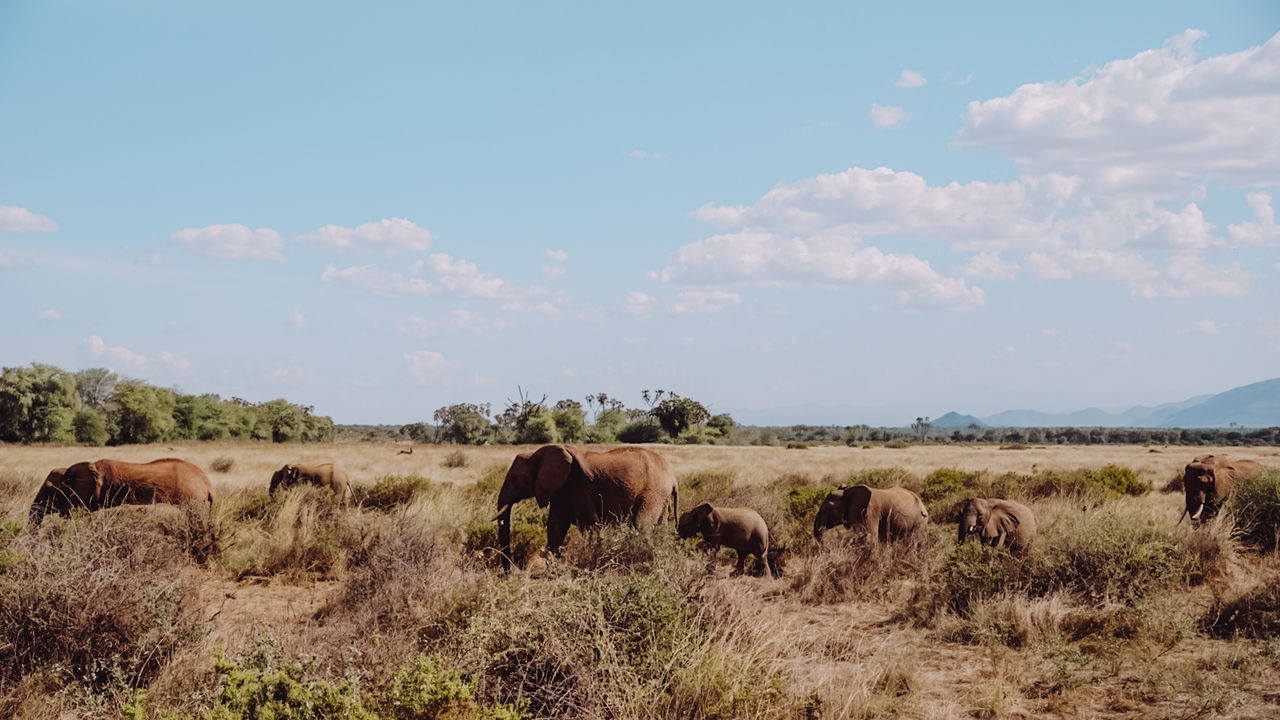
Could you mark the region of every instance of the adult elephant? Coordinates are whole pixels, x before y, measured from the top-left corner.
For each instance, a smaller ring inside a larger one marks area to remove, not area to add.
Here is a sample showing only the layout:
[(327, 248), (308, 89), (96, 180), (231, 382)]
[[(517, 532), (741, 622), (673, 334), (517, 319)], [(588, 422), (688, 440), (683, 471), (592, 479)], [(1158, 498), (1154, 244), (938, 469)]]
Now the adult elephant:
[(548, 551), (557, 552), (570, 526), (585, 530), (602, 523), (618, 524), (626, 522), (640, 528), (650, 528), (664, 519), (669, 499), (675, 514), (677, 499), (676, 479), (667, 461), (654, 451), (635, 447), (624, 447), (605, 452), (586, 451), (570, 445), (548, 445), (530, 453), (520, 454), (513, 460), (498, 495), (496, 516), (504, 570), (511, 567), (510, 522), (512, 505), (524, 499), (534, 497), (539, 507), (549, 507), (547, 525)]
[(124, 504), (141, 505), (165, 503), (191, 507), (206, 518), (210, 517), (213, 495), (209, 479), (200, 468), (183, 460), (170, 458), (139, 464), (107, 459), (80, 463), (50, 472), (32, 504), (29, 517), (33, 526), (39, 525), (44, 516), (52, 512), (67, 516), (74, 507), (92, 511)]
[(1015, 501), (995, 498), (970, 498), (965, 503), (958, 531), (958, 543), (964, 543), (968, 537), (978, 537), (983, 544), (995, 547), (1007, 546), (1012, 552), (1021, 553), (1028, 550), (1036, 534), (1037, 528), (1034, 512), (1028, 507)]
[(1197, 525), (1216, 514), (1221, 504), (1232, 491), (1237, 482), (1263, 471), (1263, 466), (1252, 460), (1242, 459), (1229, 461), (1224, 457), (1213, 455), (1195, 457), (1184, 469), (1183, 486), (1185, 497), (1184, 511), (1178, 522), (1185, 516), (1190, 515), (1192, 522)]
[(311, 466), (287, 464), (273, 473), (269, 486), (269, 491), (272, 495), (279, 489), (291, 487), (300, 484), (306, 484), (329, 488), (341, 501), (344, 506), (352, 500), (354, 493), (347, 473), (332, 463)]
[(926, 526), (928, 519), (928, 512), (918, 494), (904, 488), (872, 488), (866, 485), (858, 485), (851, 487), (841, 487), (831, 492), (820, 506), (814, 521), (814, 538), (820, 541), (825, 530), (840, 525), (866, 535), (874, 542), (888, 542), (912, 536)]

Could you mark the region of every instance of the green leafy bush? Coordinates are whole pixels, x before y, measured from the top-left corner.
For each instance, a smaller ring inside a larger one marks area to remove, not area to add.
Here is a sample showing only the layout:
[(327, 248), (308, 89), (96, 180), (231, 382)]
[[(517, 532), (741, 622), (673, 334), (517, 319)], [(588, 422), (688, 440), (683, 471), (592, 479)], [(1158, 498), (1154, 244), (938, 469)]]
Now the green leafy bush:
[(355, 501), (363, 508), (388, 511), (412, 502), (418, 496), (434, 491), (431, 481), (427, 478), (410, 475), (388, 475), (381, 478), (372, 486), (362, 485), (353, 487)]
[(1229, 511), (1234, 520), (1240, 540), (1247, 545), (1261, 550), (1280, 551), (1280, 471), (1269, 471), (1245, 479), (1238, 483), (1228, 503)]
[[(545, 512), (540, 512), (532, 501), (514, 504), (511, 513), (511, 542), (512, 562), (518, 567), (524, 567), (546, 547), (547, 541)], [(499, 544), (497, 523), (488, 518), (470, 522), (464, 529), (463, 546), (469, 555), (496, 567), (501, 563), (501, 548)]]
[(736, 476), (731, 472), (707, 470), (701, 470), (684, 474), (678, 478), (677, 484), (681, 495), (681, 511), (688, 510), (704, 502), (714, 502), (721, 501), (732, 493)]
[(965, 472), (954, 468), (940, 468), (926, 476), (921, 496), (926, 502), (937, 500), (946, 496), (958, 493), (963, 493), (975, 487), (978, 474)]
[(617, 440), (626, 443), (635, 444), (656, 443), (662, 441), (665, 436), (661, 427), (655, 422), (651, 420), (643, 420), (626, 425), (617, 435)]

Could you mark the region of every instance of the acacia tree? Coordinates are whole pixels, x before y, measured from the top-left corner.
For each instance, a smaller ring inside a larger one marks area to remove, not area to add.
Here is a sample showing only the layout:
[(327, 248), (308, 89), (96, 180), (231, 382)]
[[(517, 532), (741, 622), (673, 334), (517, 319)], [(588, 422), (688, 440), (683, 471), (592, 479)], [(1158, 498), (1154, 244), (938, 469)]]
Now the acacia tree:
[(932, 426), (929, 417), (925, 416), (926, 417), (917, 417), (914, 423), (912, 423), (911, 427), (918, 437), (921, 442), (925, 441), (929, 430)]
[(669, 436), (674, 438), (690, 428), (707, 422), (710, 418), (710, 413), (702, 404), (690, 398), (682, 397), (674, 393), (666, 393), (663, 399), (664, 391), (659, 390), (652, 397), (647, 390), (642, 395), (648, 403), (651, 397), (655, 399), (649, 413)]
[(461, 403), (440, 408), (435, 411), (433, 418), (437, 424), (441, 440), (454, 443), (476, 445), (483, 444), (491, 438), (493, 430), (488, 418), (490, 411), (489, 404), (477, 404)]

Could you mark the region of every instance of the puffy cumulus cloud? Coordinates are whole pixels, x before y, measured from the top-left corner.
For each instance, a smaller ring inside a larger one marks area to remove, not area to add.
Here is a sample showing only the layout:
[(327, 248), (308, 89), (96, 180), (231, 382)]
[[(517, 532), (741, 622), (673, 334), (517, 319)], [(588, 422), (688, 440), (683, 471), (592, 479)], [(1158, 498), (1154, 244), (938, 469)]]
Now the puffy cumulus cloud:
[(360, 224), (354, 228), (332, 225), (327, 225), (314, 231), (295, 238), (299, 243), (330, 252), (353, 252), (395, 254), (403, 252), (428, 250), (434, 238), (433, 233), (409, 220), (401, 218), (393, 218)]
[(660, 303), (656, 298), (642, 292), (636, 291), (632, 291), (627, 294), (624, 304), (624, 311), (633, 316), (647, 318), (651, 316), (654, 310)]
[(1009, 154), (1027, 175), (1057, 173), (1084, 177), (1096, 193), (1136, 192), (1175, 196), (1205, 179), (1234, 186), (1272, 185), (1280, 182), (1280, 134), (1274, 130), (1280, 113), (1280, 33), (1259, 46), (1239, 52), (1196, 60), (1195, 47), (1204, 32), (1190, 29), (1161, 47), (1108, 63), (1093, 72), (1064, 81), (1023, 85), (1008, 96), (969, 103), (957, 141), (962, 145), (1001, 150)]
[(895, 129), (910, 121), (911, 117), (903, 108), (895, 106), (884, 106), (873, 103), (869, 112), (869, 116), (874, 126), (881, 129)]
[(226, 259), (252, 259), (283, 260), (284, 256), (280, 253), (285, 241), (276, 231), (268, 228), (253, 229), (241, 224), (221, 224), (198, 228), (187, 228), (171, 234), (172, 242), (193, 252), (211, 257)]
[(682, 247), (673, 254), (673, 263), (658, 273), (661, 281), (700, 286), (756, 285), (761, 286), (814, 286), (832, 288), (855, 286), (898, 288), (900, 302), (904, 307), (922, 309), (941, 307), (967, 308), (985, 304), (982, 288), (968, 286), (963, 279), (942, 277), (925, 261), (915, 256), (886, 253), (874, 247), (863, 247), (856, 238), (830, 236), (782, 237), (762, 232), (744, 232), (709, 237)]
[(965, 264), (957, 268), (956, 272), (961, 275), (982, 279), (993, 279), (1010, 280), (1015, 279), (1019, 265), (1016, 261), (1008, 261), (1002, 260), (999, 253), (993, 252), (983, 252), (972, 256)]
[(56, 321), (62, 318), (60, 312), (55, 309), (47, 309), (36, 312), (36, 315), (39, 319), (51, 321)]
[(736, 305), (741, 303), (741, 298), (738, 293), (719, 289), (690, 289), (680, 291), (674, 300), (668, 303), (667, 308), (670, 313), (679, 315), (684, 314), (711, 313), (717, 312), (727, 305)]
[(1220, 334), (1220, 330), (1214, 321), (1208, 318), (1205, 318), (1193, 324), (1194, 328), (1200, 332), (1207, 335), (1216, 335)]
[(147, 367), (150, 361), (146, 356), (122, 346), (109, 346), (99, 335), (92, 335), (87, 338), (90, 353), (95, 357), (101, 358), (133, 368), (139, 369)]
[(1273, 244), (1280, 239), (1280, 228), (1275, 221), (1275, 212), (1272, 206), (1272, 196), (1266, 192), (1256, 192), (1247, 194), (1246, 201), (1254, 213), (1257, 222), (1246, 221), (1228, 226), (1228, 234), (1232, 241), (1240, 245), (1252, 245)]
[(437, 277), (437, 283), (443, 290), (457, 297), (467, 299), (484, 299), (498, 301), (502, 309), (513, 312), (528, 312), (547, 315), (556, 315), (559, 311), (557, 304), (567, 302), (568, 296), (563, 293), (551, 293), (543, 286), (523, 286), (512, 283), (481, 269), (474, 263), (442, 253), (429, 255), (427, 262), (414, 264), (414, 273), (433, 272)]
[(407, 277), (397, 272), (380, 269), (373, 265), (355, 266), (339, 270), (331, 264), (326, 267), (321, 276), (321, 281), (348, 285), (380, 296), (389, 297), (404, 295), (423, 295), (431, 290), (431, 285), (421, 278)]
[(779, 233), (809, 234), (833, 231), (862, 236), (912, 234), (952, 242), (957, 248), (967, 250), (1002, 250), (1017, 247), (1055, 247), (1059, 242), (1053, 234), (1052, 202), (1034, 202), (1031, 197), (1070, 191), (1049, 182), (1034, 188), (1020, 181), (1001, 183), (974, 182), (932, 186), (919, 174), (881, 167), (873, 169), (854, 167), (838, 173), (823, 174), (774, 188), (750, 206), (722, 206), (706, 205), (694, 211), (694, 217), (720, 227), (761, 229)]
[(58, 229), (57, 223), (51, 219), (33, 212), (23, 207), (16, 206), (0, 205), (0, 232), (52, 232)]
[(412, 376), (420, 382), (427, 382), (437, 377), (439, 372), (446, 364), (446, 359), (440, 352), (420, 350), (410, 354), (405, 354), (403, 358)]
[(553, 262), (558, 263), (563, 263), (567, 261), (568, 257), (568, 252), (561, 250), (553, 250), (549, 249), (545, 251), (547, 259)]
[(903, 69), (900, 73), (899, 78), (896, 83), (897, 87), (910, 88), (920, 87), (928, 83), (926, 79), (920, 72), (908, 69)]
[(567, 260), (569, 254), (562, 250), (546, 250), (546, 257), (552, 262), (541, 265), (541, 274), (545, 277), (553, 279), (563, 277), (566, 271), (563, 265)]

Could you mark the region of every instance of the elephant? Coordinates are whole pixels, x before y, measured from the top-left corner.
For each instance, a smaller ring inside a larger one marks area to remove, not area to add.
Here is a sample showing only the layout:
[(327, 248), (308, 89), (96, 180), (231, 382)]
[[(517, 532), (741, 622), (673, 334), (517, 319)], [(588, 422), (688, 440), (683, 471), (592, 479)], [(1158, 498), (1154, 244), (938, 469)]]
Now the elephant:
[(574, 525), (584, 531), (602, 523), (617, 524), (626, 522), (645, 530), (665, 521), (668, 498), (675, 513), (678, 495), (676, 479), (667, 461), (656, 452), (638, 447), (623, 447), (604, 452), (587, 451), (571, 445), (548, 445), (530, 453), (520, 454), (513, 460), (498, 494), (497, 513), (493, 518), (497, 523), (504, 570), (509, 570), (511, 561), (510, 526), (512, 505), (532, 496), (540, 507), (549, 507), (547, 524), (548, 552), (558, 551), (570, 526)]
[(348, 505), (353, 498), (354, 492), (347, 473), (332, 463), (328, 463), (312, 466), (287, 464), (272, 474), (268, 492), (274, 495), (278, 489), (287, 488), (300, 484), (307, 484), (322, 487), (327, 487), (340, 499), (343, 506)]
[(968, 537), (977, 536), (982, 544), (997, 547), (1007, 546), (1013, 553), (1022, 553), (1028, 550), (1036, 534), (1037, 526), (1034, 512), (1024, 504), (1000, 498), (971, 498), (966, 501), (958, 528), (958, 543), (964, 543)]
[(1237, 481), (1253, 476), (1265, 469), (1258, 462), (1245, 459), (1229, 461), (1223, 456), (1205, 455), (1194, 458), (1185, 468), (1183, 480), (1185, 499), (1184, 510), (1178, 521), (1189, 515), (1195, 526), (1216, 514), (1221, 504), (1231, 493)]
[(52, 511), (67, 517), (74, 507), (92, 511), (124, 504), (141, 505), (164, 503), (187, 506), (197, 511), (207, 519), (211, 517), (213, 494), (209, 479), (200, 468), (184, 460), (169, 458), (140, 464), (107, 459), (78, 463), (64, 469), (60, 468), (50, 472), (31, 506), (29, 515), (32, 526), (38, 526), (46, 515)]
[(743, 574), (747, 555), (755, 555), (758, 564), (768, 576), (773, 575), (769, 562), (769, 533), (767, 525), (758, 512), (750, 508), (717, 508), (708, 503), (704, 503), (679, 516), (677, 527), (679, 537), (686, 538), (701, 534), (714, 553), (723, 544), (737, 551), (737, 563), (734, 574)]
[(874, 542), (887, 542), (910, 537), (924, 528), (928, 521), (928, 512), (919, 495), (905, 488), (897, 487), (884, 489), (858, 485), (851, 487), (841, 487), (831, 492), (823, 501), (815, 517), (814, 536), (820, 542), (825, 529), (840, 525), (866, 535)]

